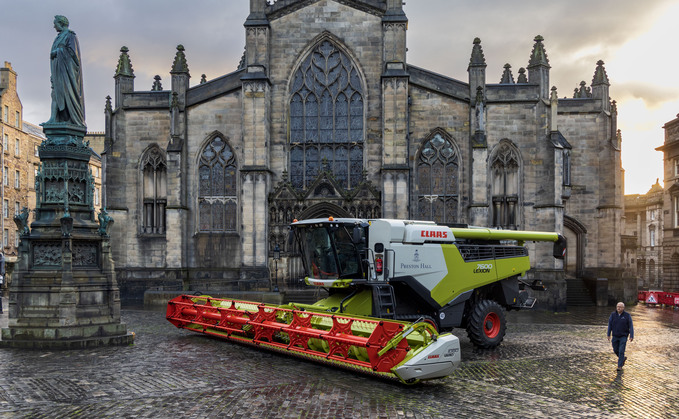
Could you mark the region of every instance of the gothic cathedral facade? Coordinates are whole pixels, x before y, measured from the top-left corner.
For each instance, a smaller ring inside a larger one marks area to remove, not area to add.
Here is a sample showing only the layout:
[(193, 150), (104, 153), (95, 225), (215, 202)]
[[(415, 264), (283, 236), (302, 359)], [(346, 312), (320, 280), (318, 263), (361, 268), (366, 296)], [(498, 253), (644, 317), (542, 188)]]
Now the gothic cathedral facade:
[[(111, 242), (123, 299), (141, 298), (145, 290), (161, 288), (207, 291), (268, 290), (274, 274), (291, 287), (303, 273), (287, 234), (287, 225), (294, 219), (334, 216), (339, 217), (419, 219), (503, 228), (563, 232), (569, 240), (569, 255), (564, 262), (554, 259), (548, 244), (528, 244), (532, 255), (531, 277), (543, 280), (549, 290), (539, 300), (549, 308), (565, 308), (567, 276), (620, 280), (622, 177), (616, 107), (609, 97), (609, 81), (602, 62), (596, 64), (591, 86), (580, 85), (571, 98), (558, 98), (556, 88), (549, 85), (550, 67), (543, 38), (536, 36), (526, 68), (519, 69), (516, 82), (508, 64), (498, 84), (488, 81), (481, 40), (472, 39), (468, 70), (468, 80), (461, 81), (407, 64), (406, 56), (407, 19), (400, 0), (250, 0), (250, 15), (245, 19), (246, 51), (236, 71), (191, 86), (186, 54), (180, 44), (172, 65), (170, 89), (163, 90), (158, 77), (151, 90), (136, 91), (129, 49), (122, 47), (115, 78), (115, 98), (106, 100), (105, 205), (115, 220)], [(280, 248), (281, 258), (273, 263), (273, 251)]]

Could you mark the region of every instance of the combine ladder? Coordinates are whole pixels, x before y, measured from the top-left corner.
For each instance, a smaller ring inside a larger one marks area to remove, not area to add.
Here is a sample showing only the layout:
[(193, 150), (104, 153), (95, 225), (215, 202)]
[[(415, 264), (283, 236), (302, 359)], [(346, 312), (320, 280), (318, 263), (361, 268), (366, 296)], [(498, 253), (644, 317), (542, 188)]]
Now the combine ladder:
[(373, 313), (374, 317), (389, 319), (395, 319), (395, 299), (393, 287), (389, 284), (375, 284), (372, 291), (374, 312)]

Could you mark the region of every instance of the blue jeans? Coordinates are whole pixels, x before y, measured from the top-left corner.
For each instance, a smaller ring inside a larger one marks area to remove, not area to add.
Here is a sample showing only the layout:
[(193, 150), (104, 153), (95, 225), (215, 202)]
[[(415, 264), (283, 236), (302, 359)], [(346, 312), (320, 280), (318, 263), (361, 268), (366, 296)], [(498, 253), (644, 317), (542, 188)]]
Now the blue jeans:
[(628, 337), (626, 336), (619, 337), (613, 336), (611, 341), (614, 353), (618, 356), (618, 367), (622, 367), (624, 363), (626, 345)]

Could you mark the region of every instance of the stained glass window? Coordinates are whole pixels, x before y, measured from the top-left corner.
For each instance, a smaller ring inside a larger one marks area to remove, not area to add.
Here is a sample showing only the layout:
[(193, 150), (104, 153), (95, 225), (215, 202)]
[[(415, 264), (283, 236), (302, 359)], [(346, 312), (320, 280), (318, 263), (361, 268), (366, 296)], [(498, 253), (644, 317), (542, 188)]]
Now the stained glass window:
[(143, 177), (142, 192), (143, 199), (142, 220), (142, 233), (147, 234), (165, 234), (166, 222), (165, 212), (167, 200), (166, 187), (166, 174), (167, 170), (165, 157), (162, 151), (157, 146), (153, 146), (145, 153), (141, 163)]
[(342, 187), (348, 189), (354, 188), (361, 182), (363, 169), (364, 109), (363, 84), (356, 67), (348, 56), (340, 50), (331, 42), (326, 40), (322, 42), (306, 57), (293, 77), (290, 101), (290, 180), (296, 189), (307, 189), (315, 180), (321, 171), (329, 170)]
[(201, 153), (198, 171), (199, 179), (199, 196), (198, 200), (199, 228), (200, 232), (236, 232), (237, 214), (237, 174), (235, 157), (231, 148), (221, 137), (215, 137), (205, 147)]
[(491, 175), (492, 225), (496, 227), (513, 229), (517, 227), (518, 223), (517, 214), (519, 183), (519, 161), (518, 152), (515, 147), (508, 142), (501, 142), (490, 160)]
[(440, 223), (455, 223), (458, 219), (459, 189), (459, 157), (453, 143), (438, 133), (424, 143), (420, 150), (416, 168), (418, 198), (417, 207), (417, 215), (419, 219), (434, 221)]

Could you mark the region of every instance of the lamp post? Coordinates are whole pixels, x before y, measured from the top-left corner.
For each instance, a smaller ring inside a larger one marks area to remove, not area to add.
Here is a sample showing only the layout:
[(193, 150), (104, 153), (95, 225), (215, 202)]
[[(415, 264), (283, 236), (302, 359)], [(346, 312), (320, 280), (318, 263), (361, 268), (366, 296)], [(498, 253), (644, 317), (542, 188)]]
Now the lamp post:
[(277, 280), (277, 263), (280, 258), (280, 249), (278, 243), (276, 243), (273, 252), (273, 259), (275, 263), (275, 279), (274, 292), (279, 292), (279, 290)]

